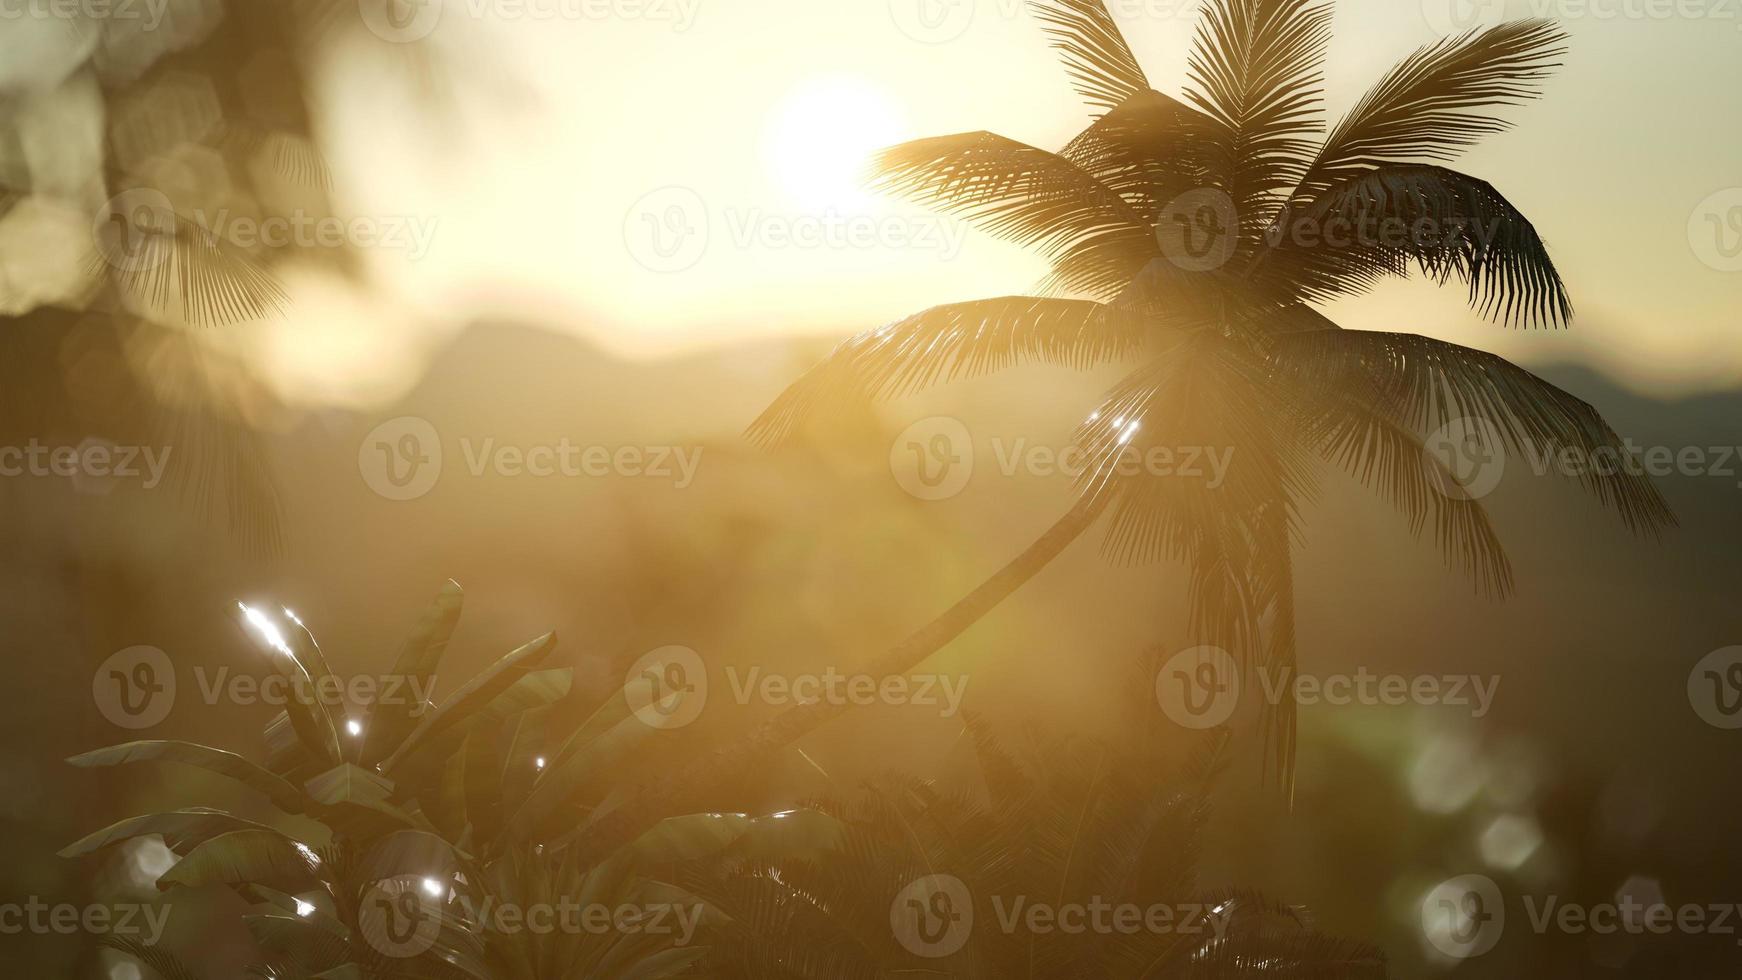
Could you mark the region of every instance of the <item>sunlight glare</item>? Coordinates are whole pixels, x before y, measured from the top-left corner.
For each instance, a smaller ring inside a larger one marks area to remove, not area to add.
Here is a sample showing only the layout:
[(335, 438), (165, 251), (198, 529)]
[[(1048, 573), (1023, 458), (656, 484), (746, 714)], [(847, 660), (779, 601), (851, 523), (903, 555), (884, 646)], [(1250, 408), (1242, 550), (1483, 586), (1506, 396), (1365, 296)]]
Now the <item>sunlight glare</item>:
[(808, 208), (861, 210), (871, 203), (873, 196), (865, 189), (865, 170), (873, 153), (907, 138), (907, 123), (900, 108), (885, 90), (861, 77), (838, 74), (799, 82), (773, 111), (764, 135), (764, 156), (771, 178), (790, 199)]

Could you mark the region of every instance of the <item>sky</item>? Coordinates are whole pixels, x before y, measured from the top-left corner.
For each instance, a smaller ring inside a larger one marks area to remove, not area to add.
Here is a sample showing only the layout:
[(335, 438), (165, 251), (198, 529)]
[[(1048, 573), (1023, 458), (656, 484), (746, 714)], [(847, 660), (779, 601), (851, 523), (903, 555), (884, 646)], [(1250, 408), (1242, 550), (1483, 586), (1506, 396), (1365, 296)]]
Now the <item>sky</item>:
[[(1045, 271), (1040, 259), (954, 221), (865, 193), (857, 178), (868, 151), (909, 138), (984, 129), (1053, 150), (1091, 120), (1020, 0), (451, 0), (413, 28), (439, 53), (437, 114), (371, 37), (331, 56), (320, 134), (345, 191), (341, 212), (428, 227), (427, 245), (370, 248), (365, 257), (377, 289), (366, 293), (291, 273), (300, 315), (265, 332), (259, 342), (283, 388), (325, 398), (380, 400), (407, 384), (417, 359), (382, 356), (417, 351), (476, 316), (507, 315), (575, 330), (624, 356), (658, 356), (801, 332), (840, 337), (937, 303), (1026, 292)], [(1537, 224), (1567, 282), (1579, 314), (1571, 331), (1520, 332), (1484, 322), (1466, 307), (1461, 289), (1400, 282), (1328, 310), (1346, 326), (1425, 333), (1496, 351), (1532, 364), (1583, 360), (1641, 391), (1669, 395), (1742, 385), (1742, 59), (1742, 2), (1733, 0), (1341, 0), (1326, 68), (1326, 110), (1334, 120), (1393, 62), (1456, 27), (1540, 14), (1561, 22), (1572, 37), (1565, 65), (1537, 102), (1506, 110), (1516, 128), (1479, 146), (1453, 165), (1492, 181)], [(1199, 4), (1190, 0), (1113, 0), (1112, 9), (1157, 89), (1178, 93)]]

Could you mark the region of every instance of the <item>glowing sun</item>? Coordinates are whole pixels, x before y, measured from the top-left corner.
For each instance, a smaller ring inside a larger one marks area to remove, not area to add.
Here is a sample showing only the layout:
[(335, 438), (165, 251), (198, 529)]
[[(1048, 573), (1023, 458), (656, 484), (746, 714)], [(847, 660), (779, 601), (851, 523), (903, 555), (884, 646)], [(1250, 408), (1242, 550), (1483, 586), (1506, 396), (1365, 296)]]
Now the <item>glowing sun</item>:
[(773, 180), (793, 201), (811, 209), (858, 209), (869, 205), (872, 196), (864, 189), (865, 169), (873, 152), (906, 139), (907, 125), (900, 107), (885, 91), (861, 77), (844, 75), (815, 78), (797, 85), (773, 110), (764, 136), (764, 157)]

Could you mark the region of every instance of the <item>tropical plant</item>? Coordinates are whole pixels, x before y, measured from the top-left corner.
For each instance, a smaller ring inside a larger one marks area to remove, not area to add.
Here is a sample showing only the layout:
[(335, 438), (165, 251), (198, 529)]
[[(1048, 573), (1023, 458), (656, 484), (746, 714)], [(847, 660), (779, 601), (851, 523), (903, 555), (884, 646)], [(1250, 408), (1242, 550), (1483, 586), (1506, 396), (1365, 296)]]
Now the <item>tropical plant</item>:
[[(1024, 551), (944, 613), (864, 668), (876, 677), (905, 674), (995, 607), (1104, 516), (1107, 554), (1123, 560), (1178, 559), (1188, 568), (1192, 638), (1231, 650), (1245, 669), (1292, 670), (1296, 655), (1292, 551), (1321, 460), (1344, 470), (1401, 510), (1486, 595), (1503, 598), (1514, 588), (1511, 566), (1485, 510), (1425, 444), (1433, 432), (1493, 434), (1492, 452), (1621, 452), (1622, 441), (1591, 405), (1494, 354), (1415, 334), (1343, 330), (1314, 306), (1417, 268), (1437, 282), (1465, 281), (1472, 305), (1494, 319), (1519, 326), (1567, 325), (1573, 309), (1540, 234), (1493, 185), (1445, 166), (1468, 146), (1507, 127), (1492, 109), (1534, 98), (1562, 50), (1563, 32), (1545, 21), (1519, 21), (1443, 39), (1403, 59), (1326, 134), (1319, 114), (1321, 67), (1331, 22), (1330, 6), (1305, 0), (1210, 0), (1201, 15), (1183, 101), (1155, 92), (1101, 0), (1041, 0), (1031, 3), (1083, 97), (1104, 114), (1056, 154), (984, 131), (917, 140), (882, 152), (873, 167), (879, 185), (1039, 251), (1052, 265), (1037, 294), (942, 305), (852, 337), (787, 389), (748, 429), (754, 442), (779, 447), (826, 409), (909, 394), (934, 384), (1031, 362), (1079, 369), (1128, 360), (1136, 364), (1075, 430), (1087, 459), (1074, 507)], [(733, 777), (842, 710), (820, 703), (791, 709), (740, 741), (721, 746), (647, 795), (648, 808)], [(1666, 504), (1641, 472), (1619, 467), (1581, 475), (1582, 484), (1636, 532), (1654, 533), (1674, 522)], [(1231, 448), (1236, 460), (1223, 484), (1148, 477), (1124, 455), (1181, 446)], [(1267, 767), (1292, 794), (1296, 707), (1288, 696), (1266, 709)], [(1376, 229), (1331, 246), (1328, 228)], [(1382, 233), (1423, 222), (1436, 233)], [(618, 836), (643, 823), (624, 814)]]
[(953, 792), (927, 781), (892, 776), (870, 784), (856, 801), (815, 804), (842, 819), (847, 829), (840, 847), (813, 861), (785, 860), (743, 864), (722, 884), (689, 883), (731, 912), (739, 926), (706, 962), (725, 977), (833, 980), (920, 974), (939, 977), (1186, 978), (1274, 976), (1340, 978), (1384, 977), (1384, 956), (1370, 946), (1320, 933), (1308, 912), (1244, 889), (1204, 888), (1197, 865), (1212, 818), (1208, 794), (1219, 769), (1226, 732), (1206, 733), (1191, 744), (1183, 760), (1165, 758), (1159, 739), (1124, 730), (1118, 744), (1031, 737), (1015, 752), (1006, 749), (982, 722), (968, 722), (985, 784), (985, 795)]
[[(572, 903), (611, 907), (683, 904), (709, 930), (725, 923), (716, 910), (645, 872), (740, 856), (811, 852), (834, 842), (834, 820), (798, 812), (768, 819), (706, 812), (663, 819), (601, 861), (582, 863), (567, 844), (584, 831), (587, 813), (609, 800), (612, 782), (660, 730), (634, 714), (627, 692), (619, 691), (564, 738), (548, 724), (550, 710), (569, 691), (570, 669), (544, 667), (556, 640), (548, 633), (505, 656), (439, 705), (404, 697), (381, 697), (355, 720), (336, 717), (326, 696), (293, 697), (267, 727), (268, 761), (264, 766), (222, 749), (174, 740), (140, 741), (84, 753), (69, 760), (86, 769), (152, 762), (181, 764), (214, 773), (264, 797), (283, 817), (268, 824), (204, 806), (131, 817), (65, 847), (62, 857), (79, 857), (137, 838), (157, 835), (179, 859), (157, 882), (160, 889), (226, 886), (252, 904), (245, 923), (265, 957), (258, 975), (274, 978), (379, 978), (559, 980), (603, 975), (652, 978), (679, 975), (706, 952), (706, 945), (677, 944), (665, 932), (568, 929), (541, 933), (492, 929), (491, 909)], [(276, 667), (307, 693), (340, 688), (312, 635), (295, 615), (240, 606), (240, 619)], [(449, 581), (402, 645), (390, 675), (412, 692), (430, 691), (461, 611), (462, 591)], [(161, 970), (179, 969), (169, 951), (120, 947)]]

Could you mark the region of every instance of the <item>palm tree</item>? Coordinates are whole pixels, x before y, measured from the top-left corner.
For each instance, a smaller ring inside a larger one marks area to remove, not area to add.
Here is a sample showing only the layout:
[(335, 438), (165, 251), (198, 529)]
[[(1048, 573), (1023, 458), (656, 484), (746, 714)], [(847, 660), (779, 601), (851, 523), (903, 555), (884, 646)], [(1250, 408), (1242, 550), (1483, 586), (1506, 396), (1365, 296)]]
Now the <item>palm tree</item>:
[[(1012, 752), (984, 724), (967, 725), (987, 790), (984, 800), (925, 781), (893, 776), (874, 783), (854, 802), (822, 804), (846, 824), (841, 845), (818, 860), (779, 859), (745, 865), (717, 885), (697, 878), (688, 887), (711, 898), (740, 925), (723, 933), (710, 962), (720, 977), (813, 980), (902, 976), (1091, 978), (1305, 976), (1332, 978), (1380, 978), (1386, 975), (1384, 956), (1374, 947), (1320, 933), (1309, 912), (1246, 889), (1205, 886), (1198, 865), (1213, 819), (1209, 795), (1222, 764), (1226, 732), (1197, 733), (1179, 762), (1160, 750), (1165, 743), (1122, 728), (1117, 744), (1043, 737), (1026, 739)], [(1077, 932), (1025, 924), (1019, 910), (1032, 902), (1062, 911), (1095, 907), (1177, 911), (1161, 926), (1114, 928), (1110, 918)], [(928, 937), (919, 925), (930, 902), (906, 903), (935, 887), (960, 917)]]
[[(822, 409), (911, 393), (933, 384), (1028, 362), (1082, 368), (1123, 360), (1136, 363), (1076, 432), (1090, 459), (1075, 506), (1018, 556), (935, 620), (866, 666), (875, 677), (906, 673), (996, 606), (1104, 516), (1107, 552), (1125, 560), (1177, 558), (1190, 570), (1191, 634), (1234, 651), (1246, 667), (1289, 668), (1296, 659), (1291, 555), (1300, 509), (1315, 485), (1314, 457), (1342, 468), (1398, 507), (1487, 595), (1504, 598), (1514, 585), (1509, 562), (1480, 502), (1446, 490), (1442, 469), (1424, 463), (1424, 432), (1467, 418), (1497, 433), (1504, 450), (1620, 452), (1620, 439), (1591, 406), (1494, 354), (1412, 334), (1343, 330), (1314, 307), (1416, 268), (1441, 283), (1463, 280), (1472, 305), (1494, 320), (1517, 326), (1566, 326), (1573, 309), (1538, 231), (1492, 184), (1447, 167), (1461, 150), (1508, 127), (1491, 110), (1535, 97), (1566, 36), (1545, 21), (1513, 22), (1431, 43), (1398, 63), (1327, 134), (1319, 113), (1321, 66), (1330, 29), (1330, 7), (1307, 0), (1209, 0), (1194, 43), (1183, 101), (1155, 92), (1100, 0), (1032, 0), (1079, 93), (1104, 114), (1056, 154), (984, 131), (919, 140), (882, 152), (873, 168), (880, 185), (1040, 251), (1052, 267), (1036, 294), (940, 305), (849, 339), (790, 387), (749, 428), (755, 442), (777, 447)], [(732, 777), (841, 710), (820, 704), (791, 709), (676, 774), (650, 794), (648, 804)], [(1120, 454), (1152, 446), (1235, 447), (1239, 460), (1221, 488), (1120, 472)], [(1654, 533), (1674, 523), (1666, 504), (1636, 467), (1583, 475), (1580, 481), (1635, 532)], [(1271, 764), (1286, 789), (1293, 782), (1294, 707), (1286, 701), (1265, 714)], [(1437, 235), (1365, 236), (1343, 247), (1302, 244), (1335, 220), (1357, 226), (1429, 223)]]

